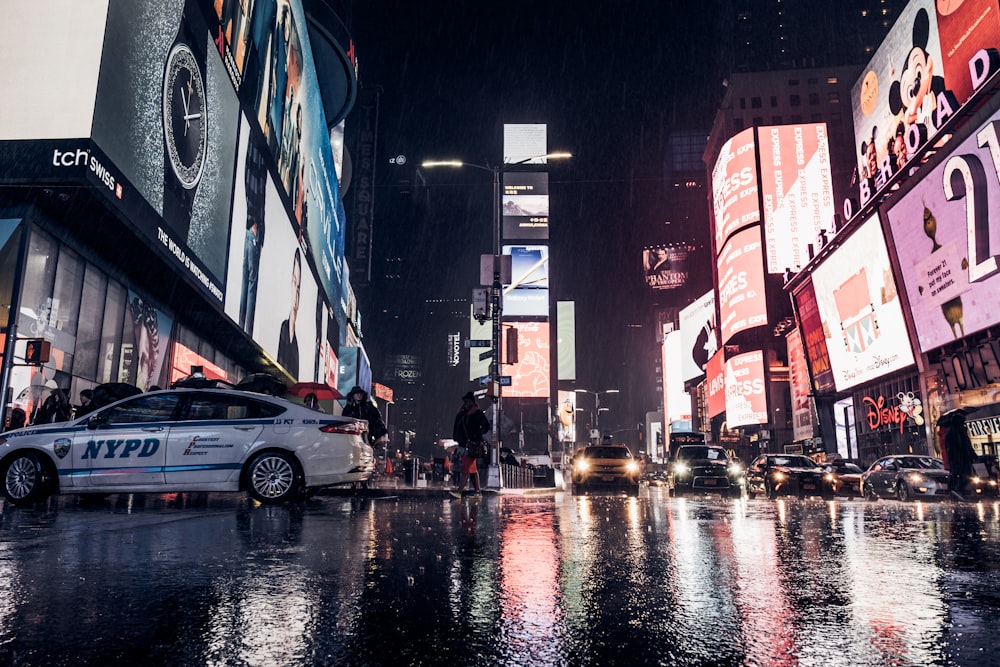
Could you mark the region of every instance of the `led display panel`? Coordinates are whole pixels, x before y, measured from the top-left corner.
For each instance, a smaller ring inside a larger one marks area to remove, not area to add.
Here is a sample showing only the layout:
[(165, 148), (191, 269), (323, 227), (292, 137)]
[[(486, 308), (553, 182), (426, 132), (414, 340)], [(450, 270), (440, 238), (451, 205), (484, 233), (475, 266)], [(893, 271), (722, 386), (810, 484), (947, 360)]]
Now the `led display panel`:
[(814, 423), (811, 397), (811, 385), (800, 330), (792, 329), (786, 337), (789, 371), (789, 383), (791, 402), (791, 412), (793, 428), (793, 441), (799, 441), (814, 436)]
[(721, 341), (724, 345), (735, 334), (747, 329), (767, 324), (767, 316), (760, 226), (755, 226), (733, 234), (720, 253), (718, 259), (718, 283)]
[(807, 357), (812, 377), (812, 386), (816, 392), (827, 392), (834, 391), (836, 387), (827, 346), (827, 335), (817, 302), (815, 291), (811, 280), (807, 280), (793, 294), (798, 316), (798, 322), (804, 351)]
[(537, 245), (526, 246), (506, 245), (503, 249), (503, 254), (511, 256), (511, 283), (503, 286), (503, 316), (547, 317), (549, 312), (549, 279), (548, 268), (549, 254), (547, 246)]
[(504, 238), (510, 240), (548, 240), (549, 230), (549, 211), (548, 174), (537, 172), (506, 172), (503, 176), (503, 189), (501, 206), (503, 231)]
[(557, 425), (558, 433), (558, 437), (561, 442), (572, 443), (577, 441), (576, 400), (576, 392), (559, 390), (558, 393)]
[(731, 138), (723, 145), (712, 172), (712, 187), (716, 248), (721, 248), (728, 238), (735, 230), (760, 220), (754, 133), (753, 128), (748, 128)]
[(718, 344), (715, 311), (715, 291), (710, 291), (679, 312), (679, 326), (682, 350), (681, 359), (681, 376), (683, 381), (690, 380), (703, 374), (706, 365), (718, 349)]
[(885, 39), (852, 89), (852, 100), (858, 169), (862, 179), (861, 200), (862, 204), (913, 156), (913, 152), (934, 136), (951, 115), (969, 99), (982, 80), (988, 59), (982, 60), (981, 48), (995, 48), (1000, 39), (1000, 8), (994, 0), (964, 0), (960, 2), (936, 2), (932, 0), (912, 0), (902, 11)]
[(706, 404), (709, 418), (714, 417), (726, 410), (726, 380), (724, 350), (720, 349), (709, 361), (706, 367)]
[(907, 367), (914, 363), (896, 285), (891, 272), (886, 244), (876, 216), (867, 220), (821, 264), (814, 269), (812, 276), (819, 316), (823, 322), (823, 329), (837, 390), (842, 391)]
[(766, 424), (769, 420), (767, 406), (766, 386), (764, 372), (763, 352), (759, 350), (736, 355), (725, 362), (725, 400), (727, 425), (731, 427)]
[(1000, 139), (1000, 110), (995, 113), (958, 145), (949, 145), (947, 154), (906, 193), (896, 198), (887, 206), (886, 214), (900, 268), (900, 276), (906, 295), (920, 351), (926, 352), (1000, 322)]
[(503, 364), (502, 375), (511, 376), (511, 385), (503, 388), (503, 396), (545, 398), (549, 397), (550, 375), (550, 335), (548, 322), (504, 322), (501, 349), (506, 349), (507, 336), (518, 335), (518, 360), (516, 364)]
[(693, 247), (685, 244), (679, 245), (659, 246), (643, 249), (643, 267), (647, 285), (654, 290), (664, 290), (682, 287), (687, 283), (689, 275), (688, 262), (689, 257), (693, 251)]
[(661, 351), (664, 410), (668, 424), (691, 419), (691, 401), (690, 396), (684, 388), (684, 382), (680, 370), (682, 366), (682, 335), (680, 331), (672, 331), (664, 334)]
[(826, 125), (822, 123), (811, 124), (762, 127), (757, 131), (760, 156), (760, 183), (763, 205), (764, 234), (768, 272), (774, 274), (790, 269), (797, 271), (809, 261), (808, 245), (816, 242), (819, 232), (832, 227), (836, 210), (833, 193), (830, 155)]

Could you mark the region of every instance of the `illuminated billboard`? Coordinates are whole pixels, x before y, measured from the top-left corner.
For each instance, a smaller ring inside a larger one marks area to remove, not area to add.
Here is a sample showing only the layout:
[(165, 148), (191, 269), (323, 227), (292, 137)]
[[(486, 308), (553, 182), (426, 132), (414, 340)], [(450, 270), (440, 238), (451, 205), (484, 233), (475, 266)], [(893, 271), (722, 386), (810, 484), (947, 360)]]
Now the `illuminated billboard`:
[(763, 352), (759, 350), (736, 355), (725, 361), (725, 392), (726, 420), (729, 427), (733, 427), (764, 424), (768, 423), (766, 387), (764, 372)]
[(811, 385), (800, 330), (792, 329), (786, 337), (789, 371), (789, 383), (791, 403), (791, 414), (793, 426), (793, 441), (799, 441), (814, 436), (814, 425), (811, 394)]
[(726, 386), (724, 350), (720, 349), (709, 361), (706, 367), (706, 405), (708, 414), (710, 418), (726, 411)]
[(764, 235), (768, 273), (783, 273), (787, 268), (797, 271), (809, 261), (808, 245), (815, 243), (821, 230), (832, 229), (836, 210), (833, 193), (830, 155), (826, 125), (822, 123), (762, 127), (757, 131), (760, 157), (760, 183), (763, 205)]
[(765, 295), (761, 235), (760, 226), (755, 226), (733, 234), (718, 256), (718, 285), (721, 341), (724, 345), (734, 334), (747, 329), (767, 324), (767, 312)]
[(511, 376), (511, 385), (503, 388), (503, 395), (510, 397), (524, 397), (545, 398), (549, 397), (550, 375), (550, 335), (548, 322), (504, 322), (501, 349), (506, 349), (507, 336), (516, 334), (518, 338), (518, 360), (516, 364), (503, 364), (501, 374)]
[(735, 230), (760, 220), (755, 147), (753, 128), (748, 128), (731, 138), (723, 145), (712, 172), (712, 191), (715, 228), (716, 249), (720, 248)]
[(679, 311), (679, 328), (681, 336), (682, 353), (681, 358), (681, 379), (687, 381), (703, 374), (706, 365), (718, 349), (717, 331), (715, 317), (715, 291), (709, 291), (693, 303)]
[(576, 393), (572, 391), (568, 391), (558, 390), (558, 396), (557, 423), (558, 437), (561, 442), (577, 442), (576, 402)]
[(684, 387), (684, 380), (681, 376), (682, 336), (680, 331), (664, 332), (661, 348), (662, 377), (664, 412), (667, 422), (672, 424), (681, 421), (691, 421), (691, 399)]
[(858, 170), (861, 177), (861, 200), (863, 204), (927, 142), (973, 93), (986, 78), (990, 58), (980, 49), (995, 48), (1000, 39), (1000, 9), (994, 0), (964, 0), (960, 2), (936, 2), (932, 0), (913, 0), (903, 10), (885, 39), (852, 89), (852, 101)]
[(905, 326), (899, 297), (890, 267), (886, 244), (876, 217), (870, 217), (812, 273), (818, 312), (821, 319), (837, 390), (842, 391), (912, 365), (914, 360)]
[(549, 279), (548, 268), (549, 254), (547, 246), (539, 245), (522, 246), (518, 245), (505, 245), (502, 253), (511, 256), (511, 284), (504, 285), (503, 298), (503, 315), (510, 316), (547, 317), (549, 312)]
[(1000, 153), (997, 129), (1000, 124), (1000, 110), (995, 113), (958, 145), (949, 145), (947, 154), (906, 193), (893, 199), (886, 212), (900, 267), (900, 277), (905, 290), (920, 350), (926, 352), (1000, 322), (1000, 164), (996, 160)]
[(688, 260), (694, 248), (686, 244), (649, 247), (643, 250), (643, 268), (647, 285), (654, 290), (662, 290), (683, 287), (687, 282), (689, 274)]
[(803, 347), (811, 370), (813, 387), (816, 392), (827, 392), (835, 390), (835, 383), (827, 345), (828, 335), (825, 330), (824, 323), (819, 311), (815, 291), (811, 280), (807, 280), (794, 292), (793, 297), (797, 309), (799, 330), (801, 334)]
[(503, 176), (503, 188), (501, 208), (502, 214), (503, 236), (507, 239), (544, 240), (549, 238), (549, 211), (548, 174), (543, 172), (505, 172)]

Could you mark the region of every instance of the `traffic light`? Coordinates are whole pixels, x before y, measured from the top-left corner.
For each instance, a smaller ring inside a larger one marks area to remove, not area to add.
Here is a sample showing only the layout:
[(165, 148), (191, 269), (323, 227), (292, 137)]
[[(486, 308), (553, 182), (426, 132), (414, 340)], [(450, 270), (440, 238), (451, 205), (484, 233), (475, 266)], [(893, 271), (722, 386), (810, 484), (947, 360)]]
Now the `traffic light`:
[(51, 347), (51, 343), (43, 339), (28, 339), (26, 342), (25, 355), (25, 363), (31, 365), (41, 365), (48, 362), (50, 358)]
[(518, 330), (514, 327), (507, 327), (506, 347), (505, 364), (510, 365), (518, 363)]

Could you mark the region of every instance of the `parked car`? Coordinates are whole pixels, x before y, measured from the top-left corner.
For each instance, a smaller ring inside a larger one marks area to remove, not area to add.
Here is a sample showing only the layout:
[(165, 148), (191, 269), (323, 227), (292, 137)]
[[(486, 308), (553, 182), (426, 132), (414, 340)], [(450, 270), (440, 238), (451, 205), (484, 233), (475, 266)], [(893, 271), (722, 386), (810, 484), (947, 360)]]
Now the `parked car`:
[(678, 496), (696, 492), (716, 492), (725, 496), (740, 497), (744, 491), (745, 481), (742, 467), (730, 460), (726, 452), (722, 447), (707, 445), (682, 445), (677, 450), (670, 467), (671, 490), (673, 495)]
[(828, 499), (834, 497), (833, 475), (807, 456), (794, 454), (764, 454), (753, 460), (746, 471), (747, 490), (749, 495), (763, 494), (770, 498), (775, 498), (782, 495), (794, 495), (799, 497), (818, 496)]
[(832, 482), (835, 496), (851, 498), (862, 498), (861, 479), (864, 469), (856, 463), (842, 459), (837, 459), (823, 464), (824, 468), (833, 475)]
[(940, 498), (949, 496), (948, 481), (949, 475), (941, 459), (926, 456), (910, 455), (891, 455), (876, 460), (862, 476), (862, 487), (865, 498), (872, 501), (882, 498), (895, 498), (903, 501), (919, 498)]
[(329, 416), (275, 397), (235, 390), (183, 388), (146, 393), (120, 400), (74, 421), (19, 429), (0, 434), (0, 478), (5, 496), (13, 503), (27, 503), (60, 493), (100, 494), (146, 492), (225, 491), (245, 490), (259, 502), (277, 502), (295, 498), (319, 487), (366, 481), (373, 472), (373, 451), (366, 441), (367, 422), (350, 418)]
[(618, 444), (589, 445), (578, 452), (574, 457), (571, 477), (574, 492), (580, 492), (599, 487), (625, 489), (630, 495), (637, 495), (643, 471), (643, 467), (638, 459), (634, 457), (626, 445)]

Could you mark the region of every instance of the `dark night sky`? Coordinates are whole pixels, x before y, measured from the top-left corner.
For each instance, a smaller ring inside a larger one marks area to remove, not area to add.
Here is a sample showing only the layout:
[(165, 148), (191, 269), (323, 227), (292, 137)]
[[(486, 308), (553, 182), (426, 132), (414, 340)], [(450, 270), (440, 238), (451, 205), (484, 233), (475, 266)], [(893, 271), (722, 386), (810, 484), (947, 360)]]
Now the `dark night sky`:
[[(518, 2), (497, 4), (381, 2), (355, 4), (350, 26), (356, 41), (362, 85), (381, 86), (378, 179), (383, 186), (376, 207), (376, 257), (382, 254), (443, 259), (418, 264), (435, 268), (430, 276), (413, 267), (416, 282), (438, 282), (442, 295), (464, 298), (475, 285), (479, 253), (490, 252), (490, 174), (474, 170), (425, 172), (430, 220), (418, 207), (401, 203), (396, 183), (412, 180), (422, 159), (448, 156), (491, 166), (501, 160), (503, 123), (547, 123), (549, 149), (573, 152), (572, 161), (550, 164), (552, 274), (555, 297), (578, 302), (578, 377), (583, 387), (613, 386), (624, 360), (603, 341), (620, 340), (650, 301), (640, 271), (640, 253), (662, 219), (663, 155), (669, 130), (689, 122), (691, 99), (704, 100), (718, 93), (710, 80), (702, 35), (711, 32), (708, 4), (692, 13), (660, 6), (672, 4), (628, 1), (612, 3)], [(389, 164), (390, 156), (406, 155), (404, 168)], [(454, 280), (441, 280), (441, 260)]]

